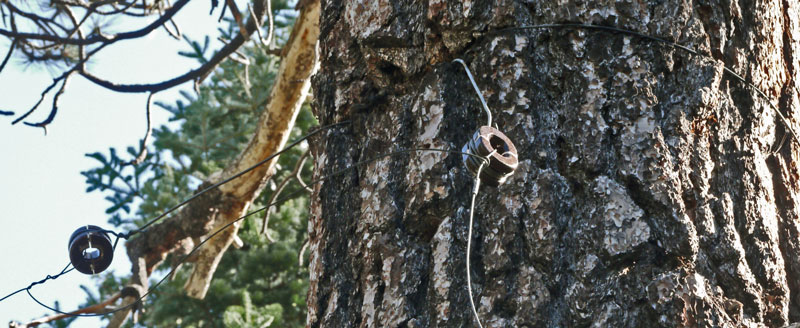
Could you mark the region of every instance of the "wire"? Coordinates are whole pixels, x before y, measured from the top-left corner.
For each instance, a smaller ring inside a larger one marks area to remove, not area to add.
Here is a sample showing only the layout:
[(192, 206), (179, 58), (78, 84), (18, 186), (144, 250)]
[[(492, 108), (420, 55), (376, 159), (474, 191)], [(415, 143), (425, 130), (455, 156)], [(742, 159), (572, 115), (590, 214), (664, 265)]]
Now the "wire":
[(780, 110), (772, 103), (772, 99), (769, 97), (755, 85), (727, 66), (722, 62), (708, 55), (703, 54), (689, 47), (658, 37), (639, 32), (615, 27), (598, 25), (574, 23), (565, 23), (561, 24), (544, 24), (515, 27), (498, 30), (490, 33), (498, 33), (517, 30), (550, 29), (558, 29), (565, 28), (595, 30), (630, 35), (665, 45), (688, 52), (690, 54), (714, 61), (722, 64), (723, 71), (729, 74), (739, 81), (751, 88), (761, 97), (766, 100), (769, 105), (774, 111), (787, 129), (792, 135), (795, 141), (800, 145), (800, 136), (796, 133)]
[(61, 272), (53, 276), (47, 275), (44, 279), (37, 281), (33, 282), (26, 287), (13, 292), (7, 295), (0, 299), (0, 303), (1, 302), (10, 297), (20, 292), (24, 291), (28, 291), (36, 285), (45, 283), (48, 280), (54, 280), (67, 273), (71, 272), (75, 268), (70, 268), (71, 263), (68, 263)]
[[(296, 162), (295, 166), (291, 173), (286, 178), (281, 181), (276, 189), (269, 198), (268, 203), (275, 201), (280, 194), (291, 180), (296, 178), (298, 180), (305, 190), (310, 191), (308, 187), (303, 183), (300, 174), (308, 156), (310, 151), (306, 150)], [(271, 209), (266, 210), (262, 222), (261, 234), (265, 235), (269, 242), (274, 242), (268, 230), (270, 216), (272, 212), (272, 207)]]
[[(479, 191), (480, 181), (480, 172), (486, 163), (485, 159), (479, 166), (476, 173), (470, 208), (467, 243), (466, 256), (466, 264), (467, 286), (471, 307), (476, 321), (479, 327), (483, 328), (473, 299), (473, 292), (471, 286), (470, 259), (470, 254), (472, 235), (472, 230), (474, 214), (474, 208), (476, 197)], [(491, 156), (491, 152), (490, 154), (485, 157)], [(495, 153), (494, 149), (492, 153)]]
[[(205, 239), (198, 244), (187, 254), (183, 255), (176, 265), (165, 275), (134, 302), (116, 309), (101, 313), (82, 313), (78, 314), (63, 312), (45, 304), (32, 295), (29, 288), (38, 283), (33, 283), (28, 288), (17, 291), (27, 290), (29, 296), (39, 305), (49, 310), (59, 314), (69, 315), (75, 317), (91, 317), (102, 316), (114, 313), (134, 307), (150, 294), (168, 278), (172, 275), (177, 268), (188, 258), (194, 254), (201, 247), (212, 238), (234, 224), (246, 218), (289, 200), (306, 191), (303, 187), (278, 200), (246, 214), (226, 224), (212, 233)], [(479, 158), (483, 161), (481, 166), (488, 164), (486, 159), (474, 154), (451, 150), (430, 148), (411, 148), (382, 154), (376, 156), (365, 160), (360, 161), (346, 168), (338, 170), (333, 173), (312, 181), (307, 184), (311, 186), (331, 178), (382, 158), (396, 156), (402, 154), (420, 151), (431, 151), (447, 153), (467, 155)]]
[[(71, 262), (64, 267), (61, 272), (53, 276), (48, 275), (43, 279), (32, 283), (28, 286), (20, 289), (9, 294), (0, 299), (0, 303), (1, 302), (10, 297), (18, 293), (23, 291), (27, 291), (30, 296), (30, 290), (33, 286), (44, 283), (48, 280), (54, 280), (65, 274), (70, 272), (74, 270), (74, 267), (70, 268)], [(113, 231), (107, 230), (100, 230), (100, 232), (105, 233), (110, 233), (116, 236), (115, 240), (112, 247), (112, 255), (115, 250), (118, 242), (120, 238), (120, 234)], [(89, 247), (91, 249), (91, 241)]]
[[(101, 230), (101, 232), (111, 234), (116, 237), (112, 249), (115, 250), (120, 238), (127, 239), (140, 232), (172, 212), (195, 199), (201, 195), (221, 186), (241, 176), (296, 146), (303, 141), (320, 132), (337, 126), (350, 123), (350, 121), (344, 121), (320, 127), (294, 141), (281, 150), (269, 156), (263, 160), (244, 170), (230, 177), (204, 189), (178, 204), (145, 224), (141, 227), (126, 233), (122, 233), (109, 230)], [(70, 314), (55, 310), (39, 302), (31, 295), (29, 290), (34, 286), (45, 282), (50, 279), (54, 280), (67, 273), (73, 270), (74, 268), (69, 269), (65, 268), (62, 272), (54, 276), (49, 275), (44, 279), (32, 283), (28, 286), (13, 292), (3, 297), (0, 302), (20, 292), (27, 290), (29, 295), (41, 305), (60, 314)]]
[(472, 74), (465, 62), (461, 58), (457, 58), (452, 61), (457, 62), (461, 64), (464, 68), (473, 87), (487, 115), (487, 126), (491, 126), (492, 120), (492, 115), (490, 110), (479, 88), (476, 83)]
[(320, 132), (340, 125), (349, 124), (351, 121), (344, 121), (335, 123), (323, 126), (303, 136), (291, 143), (281, 150), (267, 157), (261, 161), (246, 169), (228, 178), (214, 184), (204, 189), (169, 209), (165, 212), (148, 222), (141, 227), (133, 230), (127, 234), (123, 234), (123, 238), (127, 239), (127, 238), (136, 234), (144, 230), (148, 227), (184, 205), (190, 202), (203, 194), (219, 187), (251, 171), (292, 148), (303, 141)]

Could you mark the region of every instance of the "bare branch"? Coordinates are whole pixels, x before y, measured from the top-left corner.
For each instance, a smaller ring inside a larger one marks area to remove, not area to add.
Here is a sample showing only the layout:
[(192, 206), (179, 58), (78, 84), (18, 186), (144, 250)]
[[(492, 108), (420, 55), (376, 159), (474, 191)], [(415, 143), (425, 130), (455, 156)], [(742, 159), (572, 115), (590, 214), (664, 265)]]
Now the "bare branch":
[(267, 13), (269, 28), (269, 33), (265, 42), (267, 44), (268, 48), (272, 41), (274, 33), (274, 27), (273, 16), (271, 6), (271, 0), (266, 0), (267, 6)]
[[(175, 29), (175, 32), (174, 32), (168, 28), (167, 23), (163, 25), (164, 30), (172, 37), (177, 40), (181, 40), (181, 34), (179, 29), (173, 19), (168, 20)], [(159, 15), (163, 16), (163, 10), (162, 10), (159, 5), (158, 9)]]
[[(15, 38), (39, 40), (49, 41), (61, 44), (80, 45), (88, 45), (98, 43), (111, 43), (131, 39), (140, 38), (150, 33), (154, 30), (160, 27), (168, 21), (190, 1), (188, 0), (178, 0), (174, 6), (165, 11), (165, 14), (143, 28), (138, 30), (120, 33), (112, 36), (107, 36), (100, 34), (94, 34), (84, 39), (78, 38), (62, 37), (57, 35), (34, 33), (19, 32), (11, 30), (0, 29), (0, 35), (11, 38)], [(8, 5), (7, 1), (5, 4)]]
[(2, 22), (4, 26), (7, 26), (7, 22), (6, 19), (7, 15), (5, 11), (5, 9), (3, 9), (3, 6), (0, 6), (0, 17), (2, 17)]
[(64, 78), (60, 88), (54, 96), (50, 114), (48, 116), (45, 120), (38, 123), (34, 123), (24, 122), (24, 124), (29, 126), (36, 127), (40, 127), (44, 129), (46, 136), (47, 132), (46, 126), (52, 122), (56, 115), (58, 110), (58, 106), (61, 95), (65, 92), (71, 73), (68, 73)]
[[(81, 75), (96, 84), (109, 90), (126, 93), (153, 92), (162, 91), (193, 80), (197, 83), (202, 82), (220, 63), (244, 44), (256, 28), (256, 22), (249, 20), (245, 27), (246, 35), (245, 33), (238, 35), (232, 40), (220, 49), (209, 61), (197, 68), (182, 75), (169, 80), (150, 84), (117, 84), (98, 77), (84, 70), (79, 71)], [(266, 9), (262, 6), (255, 6), (256, 13), (263, 15)]]
[(248, 9), (252, 18), (257, 21), (258, 25), (256, 29), (257, 34), (259, 42), (263, 47), (267, 51), (271, 50), (270, 45), (272, 41), (273, 35), (273, 17), (271, 7), (271, 0), (266, 0), (267, 11), (266, 12), (268, 18), (269, 26), (269, 33), (266, 40), (264, 39), (261, 32), (261, 28), (262, 24), (253, 10), (252, 7), (248, 6)]
[[(301, 177), (302, 169), (303, 164), (301, 164), (299, 165), (300, 169), (296, 170), (295, 177), (298, 182), (303, 188), (309, 192), (310, 192), (314, 191), (303, 181)], [(309, 154), (309, 151), (306, 151), (303, 156), (303, 163), (304, 163), (307, 158)]]
[(66, 72), (60, 76), (54, 79), (52, 83), (41, 93), (38, 101), (34, 104), (30, 110), (12, 122), (12, 125), (16, 124), (24, 119), (29, 115), (35, 111), (44, 99), (47, 94), (62, 80), (66, 77)]
[[(225, 15), (227, 8), (227, 2), (224, 2), (223, 5), (223, 9), (222, 7), (221, 13), (218, 19), (218, 22), (221, 22)], [(212, 7), (212, 11), (213, 13), (213, 9), (217, 6), (215, 5), (213, 6)], [(218, 1), (216, 0), (211, 0), (216, 3)], [(210, 12), (209, 14), (211, 14)]]
[(72, 68), (53, 80), (53, 83), (44, 90), (41, 94), (40, 98), (36, 104), (27, 112), (12, 122), (12, 125), (16, 124), (24, 119), (34, 111), (36, 110), (43, 100), (45, 96), (51, 89), (57, 85), (59, 81), (66, 79), (69, 75), (73, 73), (84, 65), (86, 61), (88, 61), (90, 57), (104, 48), (108, 44), (103, 44), (90, 52)]
[(77, 314), (81, 314), (96, 313), (105, 311), (107, 307), (111, 305), (115, 302), (120, 298), (121, 294), (118, 292), (113, 295), (109, 298), (101, 303), (86, 307), (67, 314), (59, 314), (48, 316), (20, 325), (16, 325), (12, 326), (22, 328), (35, 327), (41, 324), (47, 323), (58, 320), (67, 318), (72, 317)]
[[(135, 0), (125, 4), (122, 8), (118, 8), (114, 6), (117, 1), (100, 1), (94, 2), (89, 5), (84, 4), (77, 2), (69, 2), (69, 6), (79, 7), (87, 10), (87, 14), (95, 14), (103, 16), (115, 15), (121, 13), (130, 16), (139, 17), (143, 17), (147, 15), (147, 10), (150, 8), (146, 8), (140, 5), (136, 5), (136, 1)], [(115, 10), (104, 12), (97, 9), (103, 5), (111, 5)], [(137, 14), (128, 12), (129, 8), (139, 9), (143, 10), (141, 14)], [(61, 2), (66, 4), (66, 1), (58, 1)]]
[[(142, 36), (168, 21), (172, 21), (172, 18), (189, 0), (180, 0), (154, 22), (142, 29), (136, 31), (121, 33), (111, 37), (95, 34), (85, 38), (79, 28), (87, 18), (89, 13), (79, 22), (71, 11), (66, 10), (73, 25), (72, 31), (59, 27), (69, 32), (70, 37), (64, 38), (54, 35), (44, 35), (43, 39), (15, 31), (14, 12), (11, 13), (12, 30), (8, 33), (18, 36), (14, 40), (20, 40), (28, 45), (27, 38), (58, 42), (62, 44), (73, 44), (79, 46), (79, 59), (78, 63), (55, 79), (52, 84), (45, 89), (37, 103), (27, 112), (11, 123), (16, 124), (26, 118), (37, 109), (46, 95), (61, 81), (74, 72), (78, 73), (90, 81), (100, 86), (113, 91), (129, 93), (148, 92), (152, 93), (171, 88), (189, 81), (195, 81), (195, 84), (200, 83), (226, 58), (237, 51), (247, 40), (252, 33), (259, 28), (258, 17), (266, 13), (271, 15), (270, 10), (264, 8), (271, 6), (269, 1), (264, 1), (255, 5), (255, 10), (251, 12), (254, 18), (245, 23), (241, 34), (236, 36), (232, 41), (221, 48), (209, 61), (197, 68), (175, 78), (157, 83), (120, 85), (96, 76), (86, 70), (85, 63), (92, 55), (104, 47), (117, 41)], [(60, 59), (71, 60), (62, 53), (39, 55), (27, 51), (20, 47), (30, 60), (55, 60)], [(25, 123), (31, 126), (44, 127), (51, 122), (57, 110), (56, 105), (47, 120), (39, 123)], [(87, 55), (82, 47), (93, 42), (102, 42), (100, 46), (94, 49)], [(41, 16), (25, 14), (36, 19), (46, 19)], [(58, 98), (63, 91), (63, 87), (54, 99)], [(134, 5), (126, 2), (126, 9)], [(70, 38), (75, 33), (79, 34), (77, 38)], [(99, 2), (98, 6), (111, 2)], [(145, 3), (140, 8), (148, 8)], [(0, 29), (0, 35), (5, 30)], [(71, 6), (77, 4), (70, 2)], [(25, 11), (17, 10), (22, 13)]]
[(182, 33), (179, 26), (175, 22), (173, 19), (170, 19), (170, 22), (175, 30), (174, 32), (176, 35), (176, 39), (180, 39), (182, 37)]
[(303, 263), (303, 257), (309, 245), (309, 240), (308, 238), (304, 239), (304, 240), (300, 250), (298, 253), (298, 270), (302, 269)]
[[(65, 9), (70, 19), (73, 24), (73, 30), (70, 35), (77, 33), (79, 38), (83, 40), (84, 36), (81, 28), (81, 26), (85, 20), (88, 16), (88, 15), (84, 17), (84, 20), (78, 22), (72, 10), (67, 6)], [(81, 45), (82, 46), (78, 46), (79, 50), (79, 59), (83, 61), (85, 58), (85, 46)]]
[(5, 57), (0, 65), (0, 72), (2, 72), (5, 66), (8, 62), (10, 59), (14, 49), (18, 41), (16, 39), (11, 42), (9, 49)]
[[(8, 9), (12, 13), (16, 13), (22, 17), (27, 18), (37, 24), (47, 23), (48, 25), (52, 24), (60, 29), (65, 32), (69, 30), (64, 27), (55, 21), (55, 20), (24, 11), (20, 9), (7, 1), (3, 3)], [(45, 30), (50, 29), (50, 32), (55, 33), (55, 31), (49, 26), (45, 27), (41, 27)]]
[[(248, 38), (251, 33), (247, 33), (247, 29), (245, 25), (244, 20), (234, 0), (226, 0), (226, 3), (230, 10), (233, 17), (239, 27), (240, 32), (244, 38)], [(258, 29), (258, 26), (255, 27)]]
[[(306, 151), (297, 161), (295, 166), (291, 173), (284, 179), (280, 183), (267, 202), (267, 204), (273, 204), (277, 198), (281, 193), (289, 181), (293, 180), (296, 176), (299, 177), (299, 174), (309, 154), (309, 151)], [(265, 211), (264, 217), (262, 221), (262, 225), (261, 234), (265, 234), (265, 235), (270, 242), (274, 242), (274, 240), (269, 233), (268, 228), (270, 217), (273, 210), (274, 206), (269, 206)]]
[(143, 162), (147, 156), (148, 152), (147, 149), (147, 145), (148, 141), (152, 134), (151, 117), (151, 110), (152, 98), (155, 93), (150, 93), (147, 98), (146, 111), (146, 120), (147, 126), (146, 133), (144, 137), (140, 143), (140, 149), (138, 154), (135, 159), (131, 161), (122, 163), (122, 166), (133, 165), (137, 165)]

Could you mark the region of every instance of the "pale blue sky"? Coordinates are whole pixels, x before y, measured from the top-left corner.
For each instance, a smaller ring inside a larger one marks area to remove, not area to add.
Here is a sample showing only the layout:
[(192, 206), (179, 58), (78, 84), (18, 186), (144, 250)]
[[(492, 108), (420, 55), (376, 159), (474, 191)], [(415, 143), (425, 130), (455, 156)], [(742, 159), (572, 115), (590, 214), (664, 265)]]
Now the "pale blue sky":
[[(0, 297), (48, 275), (58, 273), (68, 262), (67, 245), (70, 234), (79, 227), (89, 223), (110, 229), (104, 211), (108, 206), (101, 193), (85, 193), (86, 185), (79, 172), (95, 166), (96, 162), (83, 154), (98, 151), (105, 152), (110, 147), (124, 148), (130, 145), (137, 145), (145, 130), (145, 109), (146, 94), (122, 94), (104, 90), (76, 76), (71, 81), (61, 101), (58, 116), (48, 128), (48, 135), (44, 136), (42, 129), (10, 124), (13, 119), (0, 115), (0, 239)], [(99, 53), (90, 69), (97, 75), (119, 83), (154, 82), (174, 77), (197, 65), (196, 61), (177, 56), (177, 50), (187, 50), (185, 42), (177, 42), (160, 29), (146, 38), (108, 47)], [(25, 68), (17, 56), (0, 75), (0, 109), (24, 113), (37, 100), (40, 93), (53, 79), (47, 71), (36, 67)], [(49, 305), (58, 299), (65, 310), (71, 310), (86, 299), (80, 284), (95, 286), (89, 277), (74, 271), (56, 280), (33, 288), (32, 293)], [(175, 17), (183, 32), (196, 39), (210, 33), (216, 34), (218, 8), (214, 16), (209, 16), (210, 1), (192, 1)], [(0, 303), (0, 327), (12, 320), (24, 322), (39, 317), (49, 312), (35, 304), (24, 292)], [(123, 247), (118, 247), (111, 269), (120, 274), (129, 274), (131, 266)], [(49, 96), (39, 109), (27, 121), (37, 122), (49, 115)], [(156, 94), (154, 99), (170, 103), (177, 99), (177, 88)], [(166, 123), (167, 113), (154, 105), (152, 122), (156, 125)], [(98, 320), (82, 318), (73, 323), (72, 327), (98, 327)], [(0, 43), (0, 53), (5, 54), (9, 41), (2, 39)], [(246, 8), (246, 1), (238, 1), (241, 8)], [(190, 90), (189, 84), (180, 87)], [(131, 26), (143, 26), (143, 22)]]

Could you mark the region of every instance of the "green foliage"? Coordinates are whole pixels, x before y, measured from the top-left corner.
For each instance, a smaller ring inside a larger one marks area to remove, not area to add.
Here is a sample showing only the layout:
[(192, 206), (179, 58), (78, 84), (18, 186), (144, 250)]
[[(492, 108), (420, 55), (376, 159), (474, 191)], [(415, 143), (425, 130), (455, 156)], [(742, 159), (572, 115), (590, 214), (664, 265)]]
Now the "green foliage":
[[(99, 166), (83, 172), (88, 186), (86, 192), (105, 192), (110, 205), (107, 210), (110, 216), (109, 223), (121, 229), (130, 229), (141, 225), (191, 195), (200, 183), (229, 164), (242, 150), (255, 130), (259, 115), (267, 101), (279, 64), (279, 58), (266, 54), (258, 45), (239, 50), (251, 61), (248, 67), (236, 61), (227, 60), (194, 92), (181, 92), (182, 98), (172, 104), (160, 102), (155, 104), (171, 113), (172, 124), (154, 129), (152, 143), (145, 161), (137, 166), (123, 165), (125, 161), (135, 157), (138, 150), (130, 146), (122, 157), (113, 147), (106, 154), (98, 152), (86, 155), (96, 160)], [(151, 327), (302, 327), (305, 323), (305, 299), (308, 286), (308, 270), (298, 264), (299, 251), (305, 241), (308, 199), (303, 195), (283, 204), (272, 214), (269, 229), (275, 241), (271, 243), (261, 234), (262, 216), (254, 216), (243, 221), (239, 234), (245, 245), (240, 249), (229, 248), (218, 267), (205, 300), (195, 300), (186, 296), (183, 287), (191, 272), (191, 264), (181, 266), (170, 279), (150, 294), (144, 302), (145, 313), (141, 316), (139, 325)], [(301, 145), (279, 157), (276, 175), (251, 209), (261, 207), (271, 195), (276, 183), (289, 176), (307, 146)], [(128, 279), (108, 273), (97, 278), (99, 286), (96, 294), (87, 289), (87, 305), (99, 302), (120, 290)], [(292, 139), (301, 136), (316, 122), (308, 107), (304, 105), (292, 133)], [(207, 37), (202, 43), (187, 39), (190, 49), (180, 54), (203, 62), (210, 53)], [(284, 2), (276, 1), (273, 5), (280, 26), (289, 27), (293, 19)], [(175, 260), (169, 257), (151, 277), (151, 284), (165, 275)], [(236, 24), (229, 22), (228, 28), (220, 32), (229, 40), (236, 32)], [(281, 195), (288, 195), (303, 188), (291, 182)], [(285, 42), (288, 32), (277, 30), (276, 35), (277, 42)], [(307, 174), (312, 168), (309, 160), (301, 170)]]
[(259, 308), (254, 307), (252, 303), (248, 292), (244, 291), (242, 295), (243, 305), (233, 305), (227, 308), (223, 315), (223, 321), (226, 327), (237, 328), (259, 328), (275, 326), (280, 326), (281, 322), (280, 323), (283, 310), (279, 303)]

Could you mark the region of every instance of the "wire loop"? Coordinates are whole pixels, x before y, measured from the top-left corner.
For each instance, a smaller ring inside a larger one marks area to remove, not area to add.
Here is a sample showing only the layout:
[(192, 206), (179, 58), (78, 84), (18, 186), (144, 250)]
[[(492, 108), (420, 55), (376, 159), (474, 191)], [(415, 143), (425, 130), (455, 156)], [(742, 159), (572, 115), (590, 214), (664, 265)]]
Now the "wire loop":
[(461, 58), (457, 58), (452, 61), (457, 62), (461, 64), (464, 68), (469, 79), (486, 113), (487, 117), (487, 126), (491, 126), (492, 122), (492, 114), (483, 96), (481, 91), (477, 85), (471, 72), (465, 62)]

